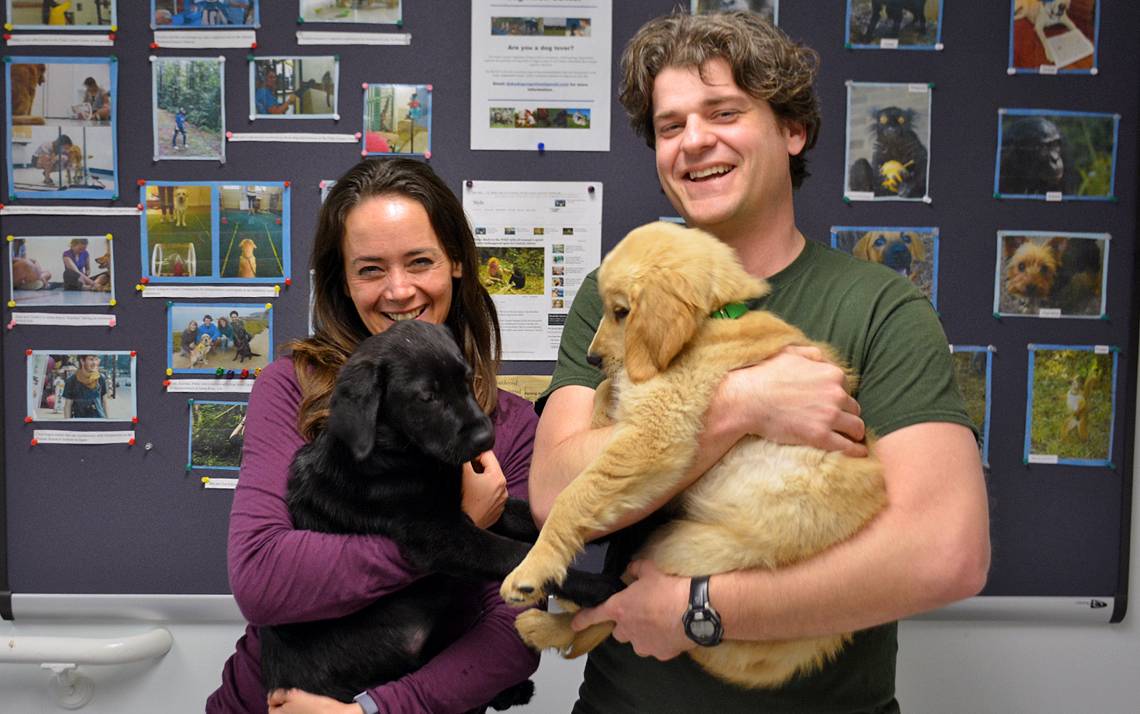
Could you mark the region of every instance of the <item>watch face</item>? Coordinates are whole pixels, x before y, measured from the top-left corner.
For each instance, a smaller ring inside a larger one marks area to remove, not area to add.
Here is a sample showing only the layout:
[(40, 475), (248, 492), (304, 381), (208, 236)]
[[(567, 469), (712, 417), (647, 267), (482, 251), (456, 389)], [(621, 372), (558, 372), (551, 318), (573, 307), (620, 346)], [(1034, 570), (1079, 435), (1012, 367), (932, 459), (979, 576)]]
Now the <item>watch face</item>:
[(714, 636), (716, 629), (715, 623), (707, 620), (693, 620), (689, 628), (693, 636), (699, 638), (706, 639)]

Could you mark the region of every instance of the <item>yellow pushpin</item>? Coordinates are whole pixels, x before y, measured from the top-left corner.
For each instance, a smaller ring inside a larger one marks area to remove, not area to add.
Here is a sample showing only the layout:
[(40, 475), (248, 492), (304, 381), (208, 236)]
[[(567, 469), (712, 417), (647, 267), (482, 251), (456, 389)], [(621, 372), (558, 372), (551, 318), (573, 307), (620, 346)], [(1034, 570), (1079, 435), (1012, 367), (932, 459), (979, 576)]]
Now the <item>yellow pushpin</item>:
[(136, 291), (142, 293), (145, 287), (141, 284), (136, 284), (135, 287)]
[(105, 236), (106, 240), (110, 241), (113, 240), (113, 234), (109, 233), (108, 232)]
[(110, 28), (111, 32), (117, 32), (117, 25), (111, 25)]
[(117, 300), (113, 298), (109, 300), (109, 305), (113, 307), (116, 305), (117, 305)]
[(279, 284), (278, 285), (274, 285), (274, 290), (275, 296), (279, 296), (281, 288)]
[(5, 23), (3, 26), (5, 30), (10, 31), (14, 28), (12, 23)]
[(15, 241), (14, 240), (15, 236), (10, 234), (6, 236), (6, 240), (9, 242)]
[(173, 372), (172, 368), (168, 368), (165, 370), (165, 374), (168, 376), (172, 376)]
[(10, 308), (14, 308), (17, 304), (15, 300), (9, 300), (6, 305)]
[(210, 480), (211, 479), (207, 476), (203, 476), (202, 478), (201, 476), (201, 482), (204, 484), (208, 484)]
[(265, 308), (267, 311), (272, 309), (272, 304), (270, 303), (266, 303), (265, 306)]

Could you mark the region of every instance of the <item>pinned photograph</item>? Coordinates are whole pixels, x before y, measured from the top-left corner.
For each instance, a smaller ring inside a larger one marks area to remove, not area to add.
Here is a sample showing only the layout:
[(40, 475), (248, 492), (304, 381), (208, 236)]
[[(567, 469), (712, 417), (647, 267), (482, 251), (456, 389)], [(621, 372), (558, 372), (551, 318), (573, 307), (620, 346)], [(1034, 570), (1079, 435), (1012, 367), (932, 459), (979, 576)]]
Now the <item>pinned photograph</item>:
[(147, 182), (143, 189), (144, 205), (140, 242), (143, 265), (142, 276), (151, 279), (168, 279), (192, 282), (210, 278), (213, 274), (215, 221), (214, 194), (210, 183)]
[(997, 261), (995, 282), (994, 313), (1003, 316), (1100, 318), (1105, 316), (1106, 305), (1109, 235), (1101, 233), (1066, 233), (1035, 231), (999, 231), (997, 239)]
[(238, 472), (241, 465), (247, 402), (201, 400), (189, 400), (188, 466), (192, 469), (202, 469)]
[(853, 49), (878, 49), (933, 50), (942, 49), (941, 37), (942, 27), (942, 0), (847, 0), (845, 45)]
[(259, 27), (259, 0), (151, 0), (151, 28), (156, 30), (171, 29), (238, 29)]
[(997, 165), (995, 172), (994, 192), (996, 197), (1054, 200), (1113, 200), (1117, 145), (1120, 117), (1116, 114), (1034, 109), (999, 109)]
[(27, 356), (27, 415), (34, 421), (64, 421), (85, 422), (130, 421), (137, 416), (137, 404), (134, 386), (136, 381), (136, 357), (129, 352), (109, 351), (84, 353), (56, 350), (35, 350)]
[(690, 0), (690, 14), (705, 14), (719, 12), (742, 11), (752, 11), (773, 24), (778, 24), (779, 0)]
[(10, 299), (16, 307), (81, 306), (111, 305), (114, 299), (114, 265), (111, 236), (107, 234), (98, 236), (17, 236), (8, 241)]
[(75, 198), (80, 199), (110, 199), (118, 194), (116, 131), (117, 62), (110, 58), (58, 57), (6, 57), (6, 120), (8, 143), (7, 176), (11, 194), (16, 198), (39, 199)]
[(337, 111), (337, 90), (339, 74), (339, 60), (334, 56), (314, 56), (310, 57), (259, 57), (249, 61), (250, 83), (250, 118), (293, 118), (302, 119), (339, 118)]
[(153, 160), (225, 160), (224, 58), (152, 57), (152, 118), (154, 143)]
[(73, 30), (108, 30), (113, 26), (117, 26), (117, 0), (96, 0), (92, 2), (73, 2), (69, 0), (6, 0), (8, 22), (14, 30), (46, 30), (50, 31)]
[(988, 461), (993, 348), (986, 346), (974, 346), (952, 345), (951, 348), (954, 373), (966, 405), (967, 413), (977, 428), (980, 439), (979, 446), (982, 464), (988, 468)]
[(1030, 463), (1055, 463), (1088, 466), (1108, 466), (1112, 454), (1118, 353), (1115, 348), (1100, 346), (1078, 346), (1029, 344), (1029, 390), (1024, 457)]
[(491, 295), (538, 295), (544, 292), (544, 251), (543, 247), (494, 247), (479, 245), (478, 250), (480, 281)]
[(281, 184), (245, 184), (241, 185), (223, 185), (218, 188), (219, 222), (219, 249), (220, 267), (218, 273), (222, 279), (235, 279), (245, 282), (278, 282), (289, 275), (290, 262), (289, 227), (289, 189)]
[(171, 303), (168, 308), (168, 323), (167, 368), (177, 373), (217, 374), (219, 369), (224, 371), (248, 369), (252, 373), (257, 369), (266, 367), (273, 357), (273, 324), (272, 311), (268, 306), (234, 303), (218, 304), (196, 303)]
[(367, 155), (428, 155), (431, 149), (431, 113), (432, 93), (429, 85), (391, 84), (368, 84), (365, 89), (363, 147)]
[(846, 156), (847, 178), (844, 195), (847, 200), (902, 200), (929, 201), (929, 165), (932, 92), (928, 84), (848, 82), (847, 107)]
[(1068, 74), (1097, 74), (1097, 49), (1099, 37), (1100, 0), (1010, 0), (1010, 28), (1009, 69), (1011, 73)]
[(489, 127), (493, 129), (526, 128), (589, 129), (591, 124), (591, 112), (589, 108), (573, 107), (568, 108), (560, 107), (534, 106), (519, 107), (494, 107), (490, 108)]
[(532, 16), (516, 17), (491, 17), (491, 36), (545, 36), (568, 37), (590, 37), (591, 19), (587, 17), (580, 18), (562, 17), (536, 17)]
[(552, 379), (550, 375), (507, 375), (499, 374), (496, 381), (499, 388), (533, 402), (549, 387)]
[(300, 0), (300, 19), (305, 22), (349, 23), (372, 24), (396, 24), (402, 22), (402, 0)]
[(937, 310), (939, 229), (935, 227), (873, 227), (833, 226), (831, 230), (831, 244), (833, 248), (846, 252), (861, 260), (880, 264), (899, 274), (908, 280), (926, 295)]

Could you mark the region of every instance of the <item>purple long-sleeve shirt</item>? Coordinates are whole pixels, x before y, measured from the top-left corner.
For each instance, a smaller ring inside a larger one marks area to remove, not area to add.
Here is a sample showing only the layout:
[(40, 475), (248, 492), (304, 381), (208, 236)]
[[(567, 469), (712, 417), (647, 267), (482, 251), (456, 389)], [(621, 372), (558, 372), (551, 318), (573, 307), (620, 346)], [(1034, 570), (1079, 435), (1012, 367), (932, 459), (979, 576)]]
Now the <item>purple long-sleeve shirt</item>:
[[(224, 668), (221, 686), (206, 702), (207, 714), (267, 712), (266, 696), (261, 684), (259, 626), (344, 616), (413, 582), (420, 575), (404, 561), (393, 541), (377, 536), (327, 534), (293, 529), (285, 501), (288, 468), (296, 451), (305, 443), (296, 428), (301, 394), (290, 357), (281, 357), (261, 372), (251, 394), (247, 412), (241, 472), (231, 511), (228, 545), (229, 577), (235, 600), (249, 624)], [(515, 612), (500, 601), (498, 582), (473, 585), (455, 614), (455, 641), (421, 669), (400, 679), (368, 690), (382, 712), (434, 713), (477, 711), (503, 689), (526, 679), (538, 667), (538, 655), (521, 642), (514, 629)], [(493, 417), (496, 433), (494, 453), (502, 467), (511, 496), (524, 497), (537, 419), (530, 402), (500, 390), (498, 408)]]

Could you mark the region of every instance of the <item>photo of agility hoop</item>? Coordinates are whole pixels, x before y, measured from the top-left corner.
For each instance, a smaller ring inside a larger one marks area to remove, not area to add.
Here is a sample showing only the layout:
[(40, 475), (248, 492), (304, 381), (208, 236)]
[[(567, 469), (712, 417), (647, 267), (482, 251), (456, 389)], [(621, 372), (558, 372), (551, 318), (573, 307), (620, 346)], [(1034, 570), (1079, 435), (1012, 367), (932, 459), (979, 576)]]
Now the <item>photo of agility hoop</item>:
[(117, 0), (95, 0), (88, 2), (65, 0), (6, 0), (7, 18), (13, 30), (46, 30), (51, 32), (77, 30), (107, 30), (117, 25)]
[(832, 226), (831, 231), (831, 246), (865, 261), (881, 264), (910, 281), (929, 298), (933, 306), (937, 309), (938, 280), (939, 229), (935, 227), (876, 227)]
[(968, 414), (977, 428), (980, 439), (979, 445), (982, 464), (988, 468), (989, 436), (993, 348), (989, 346), (977, 346), (951, 345), (952, 361), (956, 379), (965, 401)]
[(16, 198), (53, 200), (58, 198), (107, 199), (118, 194), (116, 130), (117, 63), (112, 58), (62, 57), (5, 57), (7, 156), (6, 168), (10, 194)]
[(1101, 346), (1047, 345), (1029, 344), (1028, 398), (1024, 458), (1030, 463), (1054, 463), (1084, 466), (1104, 466), (1110, 463), (1113, 452), (1118, 351), (1116, 347)]
[(690, 0), (690, 14), (703, 14), (734, 11), (750, 11), (757, 14), (774, 25), (778, 25), (779, 13), (779, 0)]
[(137, 416), (136, 383), (136, 359), (130, 352), (112, 351), (82, 353), (70, 350), (34, 350), (27, 356), (27, 415), (34, 421), (113, 421), (128, 422)]
[(999, 109), (997, 152), (994, 191), (996, 197), (1054, 200), (1114, 200), (1115, 167), (1120, 116), (1115, 114), (1039, 109)]
[(10, 299), (15, 307), (77, 306), (110, 305), (114, 299), (114, 263), (112, 255), (112, 235), (105, 234), (97, 236), (11, 236), (8, 242)]
[(214, 251), (214, 222), (213, 193), (210, 184), (156, 182), (147, 182), (142, 189), (144, 209), (142, 217), (141, 249), (143, 265), (142, 277), (158, 281), (162, 279), (185, 280), (199, 279), (211, 276)]
[(247, 406), (247, 402), (200, 400), (189, 400), (188, 466), (192, 469), (204, 469), (237, 472), (240, 468)]
[(932, 91), (927, 84), (873, 83), (848, 82), (846, 156), (847, 178), (844, 195), (847, 200), (930, 200), (928, 189), (930, 171), (929, 158)]
[(304, 22), (339, 23), (374, 24), (394, 24), (402, 22), (402, 0), (300, 0), (300, 19)]
[(430, 155), (431, 145), (431, 117), (432, 93), (430, 85), (393, 84), (370, 84), (365, 87), (363, 149), (369, 155)]
[(1100, 0), (1010, 0), (1009, 73), (1069, 74), (1096, 74), (1099, 34)]
[(337, 89), (339, 82), (339, 60), (334, 56), (313, 56), (309, 57), (259, 57), (249, 61), (250, 99), (250, 118), (294, 118), (298, 119), (339, 118), (337, 111)]
[(150, 0), (151, 10), (151, 28), (156, 30), (197, 29), (209, 30), (216, 29), (259, 28), (259, 0)]
[(1003, 316), (1101, 318), (1105, 316), (1106, 305), (1109, 235), (1101, 233), (1066, 233), (1035, 231), (999, 231), (997, 239), (997, 257), (994, 299), (994, 313)]
[(225, 139), (224, 58), (200, 58), (152, 57), (152, 96), (153, 160), (225, 160)]
[(847, 0), (845, 45), (850, 49), (865, 49), (942, 50), (941, 36), (942, 28), (942, 0)]
[(248, 370), (250, 374), (268, 365), (273, 355), (273, 318), (270, 306), (235, 303), (171, 303), (167, 311), (168, 323), (167, 368), (178, 374), (217, 374), (217, 369), (238, 371)]

